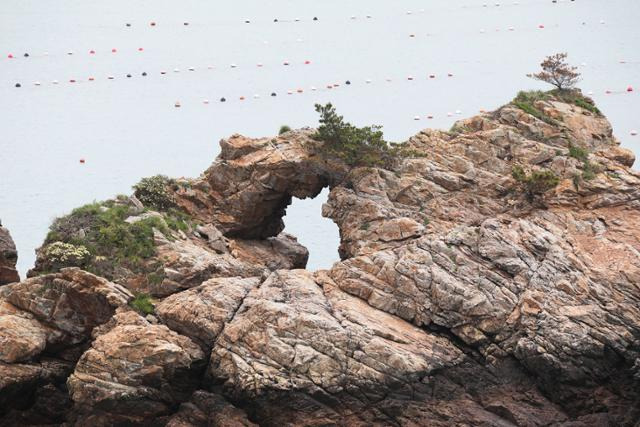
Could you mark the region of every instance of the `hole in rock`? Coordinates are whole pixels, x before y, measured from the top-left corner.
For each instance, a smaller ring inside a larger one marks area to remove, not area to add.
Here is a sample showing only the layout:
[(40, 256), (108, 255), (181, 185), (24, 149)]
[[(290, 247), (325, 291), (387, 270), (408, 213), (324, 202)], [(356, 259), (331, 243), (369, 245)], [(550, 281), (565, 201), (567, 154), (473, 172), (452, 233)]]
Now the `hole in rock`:
[(299, 243), (305, 246), (309, 252), (309, 259), (307, 265), (307, 270), (313, 271), (321, 269), (329, 269), (333, 263), (340, 260), (337, 249), (340, 243), (339, 230), (337, 226), (331, 219), (322, 217), (322, 204), (326, 202), (329, 194), (329, 188), (324, 188), (320, 194), (314, 198), (300, 199), (294, 197), (290, 206), (287, 207), (286, 215), (283, 219), (285, 226), (284, 231), (296, 237)]

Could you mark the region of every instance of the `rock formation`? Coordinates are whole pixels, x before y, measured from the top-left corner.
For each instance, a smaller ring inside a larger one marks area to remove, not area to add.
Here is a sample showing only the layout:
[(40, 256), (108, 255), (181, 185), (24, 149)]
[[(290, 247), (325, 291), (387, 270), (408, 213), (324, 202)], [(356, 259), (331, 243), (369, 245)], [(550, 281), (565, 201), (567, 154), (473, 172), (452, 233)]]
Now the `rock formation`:
[[(632, 169), (634, 154), (620, 147), (609, 124), (588, 99), (546, 95), (525, 109), (515, 104), (459, 122), (449, 132), (424, 130), (405, 143), (413, 152), (389, 168), (352, 167), (325, 155), (309, 129), (289, 132), (275, 138), (250, 139), (237, 135), (221, 142), (221, 155), (200, 178), (163, 181), (154, 191), (81, 210), (55, 222), (28, 280), (0, 288), (0, 421), (12, 424), (65, 423), (72, 425), (262, 426), (291, 425), (421, 425), (550, 426), (637, 425), (640, 413), (640, 175)], [(283, 230), (282, 217), (292, 197), (314, 197), (325, 187), (332, 189), (322, 212), (340, 227), (340, 261), (327, 271), (304, 271), (308, 252)], [(134, 263), (96, 231), (96, 226), (141, 238), (141, 245), (126, 247), (137, 257)], [(73, 267), (42, 274), (72, 264), (105, 275), (107, 280)]]
[(16, 282), (20, 280), (19, 276), (16, 270), (17, 254), (15, 245), (8, 230), (0, 224), (0, 285)]

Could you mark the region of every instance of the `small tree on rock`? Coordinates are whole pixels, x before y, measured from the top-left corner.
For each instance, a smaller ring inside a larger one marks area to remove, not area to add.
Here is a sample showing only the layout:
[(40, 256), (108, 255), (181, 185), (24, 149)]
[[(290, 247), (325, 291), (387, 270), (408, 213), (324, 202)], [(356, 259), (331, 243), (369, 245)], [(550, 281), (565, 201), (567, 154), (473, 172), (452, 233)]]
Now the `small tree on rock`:
[(548, 57), (541, 63), (542, 71), (534, 74), (528, 74), (527, 76), (534, 79), (546, 82), (554, 86), (560, 90), (564, 90), (573, 89), (580, 80), (580, 75), (577, 71), (577, 67), (569, 65), (566, 61), (567, 53), (559, 53)]

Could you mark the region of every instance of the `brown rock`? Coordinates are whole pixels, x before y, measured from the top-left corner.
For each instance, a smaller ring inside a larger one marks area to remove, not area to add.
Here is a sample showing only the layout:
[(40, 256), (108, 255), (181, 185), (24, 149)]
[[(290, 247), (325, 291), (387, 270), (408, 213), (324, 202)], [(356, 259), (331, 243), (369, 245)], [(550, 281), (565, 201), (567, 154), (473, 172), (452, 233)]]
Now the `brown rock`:
[(75, 422), (79, 424), (90, 423), (101, 425), (111, 425), (115, 423), (139, 423), (169, 414), (183, 401), (187, 401), (198, 385), (204, 364), (204, 355), (198, 346), (189, 339), (174, 332), (162, 325), (152, 325), (133, 311), (121, 311), (106, 325), (95, 332), (97, 336), (90, 349), (83, 354), (68, 381), (69, 392), (74, 404)]
[(0, 225), (0, 285), (6, 284), (20, 281), (19, 276), (16, 270), (16, 265), (18, 254), (14, 243), (8, 230)]

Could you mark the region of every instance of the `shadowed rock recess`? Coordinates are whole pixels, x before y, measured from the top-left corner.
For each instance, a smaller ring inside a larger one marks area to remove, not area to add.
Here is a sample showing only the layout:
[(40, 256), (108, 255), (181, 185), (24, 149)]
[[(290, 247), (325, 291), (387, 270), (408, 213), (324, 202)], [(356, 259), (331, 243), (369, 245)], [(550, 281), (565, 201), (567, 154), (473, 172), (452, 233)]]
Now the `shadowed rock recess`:
[[(450, 426), (635, 426), (640, 416), (640, 174), (633, 170), (634, 154), (620, 147), (607, 120), (583, 98), (577, 105), (549, 96), (534, 102), (527, 113), (513, 104), (457, 123), (450, 132), (426, 130), (408, 139), (412, 157), (400, 157), (392, 168), (350, 167), (323, 154), (321, 142), (312, 139), (313, 130), (290, 131), (274, 138), (250, 139), (237, 135), (222, 141), (219, 159), (198, 179), (155, 178), (160, 186), (137, 186), (135, 194), (85, 207), (55, 221), (26, 280), (0, 287), (0, 425), (328, 426)], [(314, 197), (326, 186), (331, 192), (322, 212), (340, 227), (340, 261), (327, 271), (304, 271), (309, 252), (283, 230), (282, 218), (293, 197)]]

